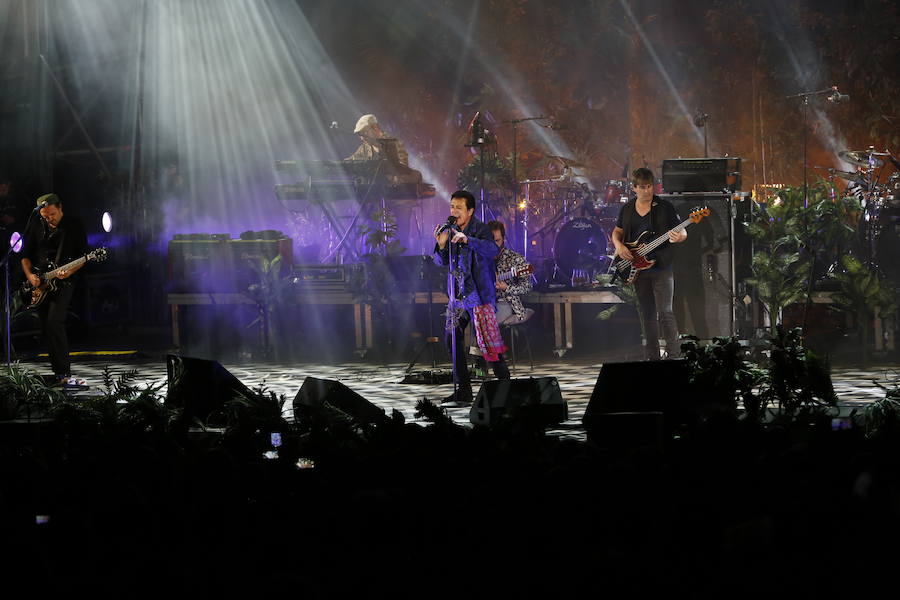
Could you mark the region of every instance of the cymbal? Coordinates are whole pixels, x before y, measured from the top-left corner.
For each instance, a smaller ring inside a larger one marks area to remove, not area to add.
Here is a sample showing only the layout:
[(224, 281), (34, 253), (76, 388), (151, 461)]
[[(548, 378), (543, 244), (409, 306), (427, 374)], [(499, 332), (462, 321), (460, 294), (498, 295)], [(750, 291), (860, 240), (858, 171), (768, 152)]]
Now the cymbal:
[(839, 177), (846, 180), (861, 183), (865, 182), (865, 175), (861, 173), (844, 171), (828, 167), (814, 166), (814, 168), (824, 170), (828, 172), (829, 177)]
[(575, 159), (567, 157), (552, 155), (547, 155), (547, 158), (557, 160), (563, 163), (564, 166), (577, 168), (582, 167), (586, 167), (587, 165)]
[(888, 153), (876, 152), (867, 150), (859, 151), (854, 151), (846, 150), (838, 152), (838, 156), (845, 161), (858, 166), (868, 167), (870, 166), (879, 167), (883, 165), (883, 161), (877, 158), (873, 158), (870, 164), (870, 157), (879, 156), (888, 156)]

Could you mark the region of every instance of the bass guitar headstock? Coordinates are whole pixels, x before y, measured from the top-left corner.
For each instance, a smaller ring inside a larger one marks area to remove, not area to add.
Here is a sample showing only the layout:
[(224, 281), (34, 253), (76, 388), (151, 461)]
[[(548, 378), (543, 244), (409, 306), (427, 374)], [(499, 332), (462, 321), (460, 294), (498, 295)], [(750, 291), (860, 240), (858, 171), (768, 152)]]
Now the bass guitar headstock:
[(711, 214), (711, 210), (707, 205), (702, 207), (696, 207), (692, 209), (689, 215), (689, 219), (695, 224), (700, 222), (704, 218)]

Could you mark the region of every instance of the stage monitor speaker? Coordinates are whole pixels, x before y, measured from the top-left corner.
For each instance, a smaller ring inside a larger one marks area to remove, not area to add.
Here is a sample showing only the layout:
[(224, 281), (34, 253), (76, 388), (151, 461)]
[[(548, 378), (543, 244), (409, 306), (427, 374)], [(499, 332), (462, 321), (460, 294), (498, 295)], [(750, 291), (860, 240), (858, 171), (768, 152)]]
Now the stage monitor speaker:
[[(701, 339), (732, 335), (735, 330), (733, 313), (734, 299), (737, 293), (736, 281), (746, 276), (750, 258), (745, 255), (749, 250), (742, 224), (732, 217), (735, 207), (731, 195), (717, 194), (681, 194), (660, 196), (672, 202), (682, 220), (697, 206), (709, 206), (711, 214), (698, 223), (687, 227), (688, 239), (676, 248), (673, 266), (675, 285), (674, 308), (680, 332), (692, 334)], [(735, 255), (735, 276), (732, 272), (732, 259)], [(741, 254), (734, 255), (736, 242)]]
[(606, 417), (611, 414), (632, 413), (662, 413), (667, 419), (667, 424), (672, 425), (691, 416), (692, 396), (688, 364), (682, 360), (653, 361), (606, 363), (602, 366), (582, 420), (589, 437), (601, 436), (610, 420)]
[(470, 410), (470, 423), (477, 425), (491, 425), (505, 418), (510, 419), (523, 418), (534, 419), (547, 425), (560, 423), (568, 418), (567, 404), (563, 399), (557, 379), (553, 377), (489, 380), (483, 383)]
[(221, 426), (225, 425), (224, 405), (230, 400), (240, 395), (248, 396), (252, 395), (252, 391), (227, 370), (218, 361), (170, 354), (166, 357), (167, 371), (167, 391), (165, 406), (183, 408), (182, 418), (189, 423), (196, 419), (205, 424)]
[(359, 394), (338, 381), (307, 377), (293, 400), (294, 417), (295, 421), (302, 421), (305, 408), (321, 408), (327, 405), (347, 415), (359, 423), (371, 424), (385, 422), (388, 418), (383, 410), (365, 399)]

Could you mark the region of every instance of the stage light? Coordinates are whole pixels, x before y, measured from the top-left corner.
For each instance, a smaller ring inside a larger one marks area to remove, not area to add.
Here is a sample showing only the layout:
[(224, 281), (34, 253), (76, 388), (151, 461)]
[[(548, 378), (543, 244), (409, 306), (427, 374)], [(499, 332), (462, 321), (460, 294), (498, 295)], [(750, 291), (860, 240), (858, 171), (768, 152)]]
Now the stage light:
[(17, 253), (21, 251), (23, 243), (23, 238), (19, 232), (13, 232), (10, 238), (9, 244), (13, 251)]
[(101, 223), (103, 230), (107, 233), (111, 232), (113, 224), (111, 216), (109, 212), (103, 212), (101, 219)]

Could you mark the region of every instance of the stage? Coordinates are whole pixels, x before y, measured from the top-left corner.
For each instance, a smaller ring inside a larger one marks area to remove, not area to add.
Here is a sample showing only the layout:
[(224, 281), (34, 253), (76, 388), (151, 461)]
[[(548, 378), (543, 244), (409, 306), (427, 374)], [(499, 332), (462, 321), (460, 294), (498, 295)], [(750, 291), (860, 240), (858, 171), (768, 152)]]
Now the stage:
[[(452, 385), (403, 384), (407, 363), (378, 364), (371, 362), (358, 361), (333, 364), (303, 363), (286, 364), (255, 362), (222, 364), (228, 371), (249, 388), (263, 387), (285, 397), (285, 417), (293, 419), (291, 402), (307, 376), (338, 381), (390, 414), (394, 409), (402, 413), (407, 422), (425, 423), (415, 417), (415, 403), (423, 398), (436, 402), (452, 393)], [(581, 422), (603, 363), (589, 360), (539, 360), (532, 370), (528, 362), (515, 364), (514, 378), (541, 377), (557, 377), (564, 401), (568, 404), (568, 421), (547, 430), (547, 435), (582, 440), (586, 437)], [(129, 370), (137, 370), (136, 385), (162, 385), (161, 394), (166, 392), (166, 357), (138, 353), (130, 356), (74, 356), (73, 361), (73, 374), (86, 380), (87, 389), (75, 392), (76, 398), (97, 395), (103, 391), (103, 370), (107, 365), (115, 377)], [(871, 402), (884, 397), (886, 391), (875, 383), (888, 387), (900, 375), (900, 363), (888, 363), (866, 368), (852, 367), (832, 367), (832, 381), (838, 398), (839, 416), (847, 416), (855, 409), (860, 412)], [(445, 409), (455, 423), (470, 426), (468, 407)], [(25, 360), (21, 364), (38, 373), (48, 373), (44, 358)], [(430, 364), (417, 364), (413, 372), (430, 369)], [(449, 363), (438, 363), (437, 369), (449, 372)], [(472, 384), (476, 393), (482, 382), (476, 378)]]

